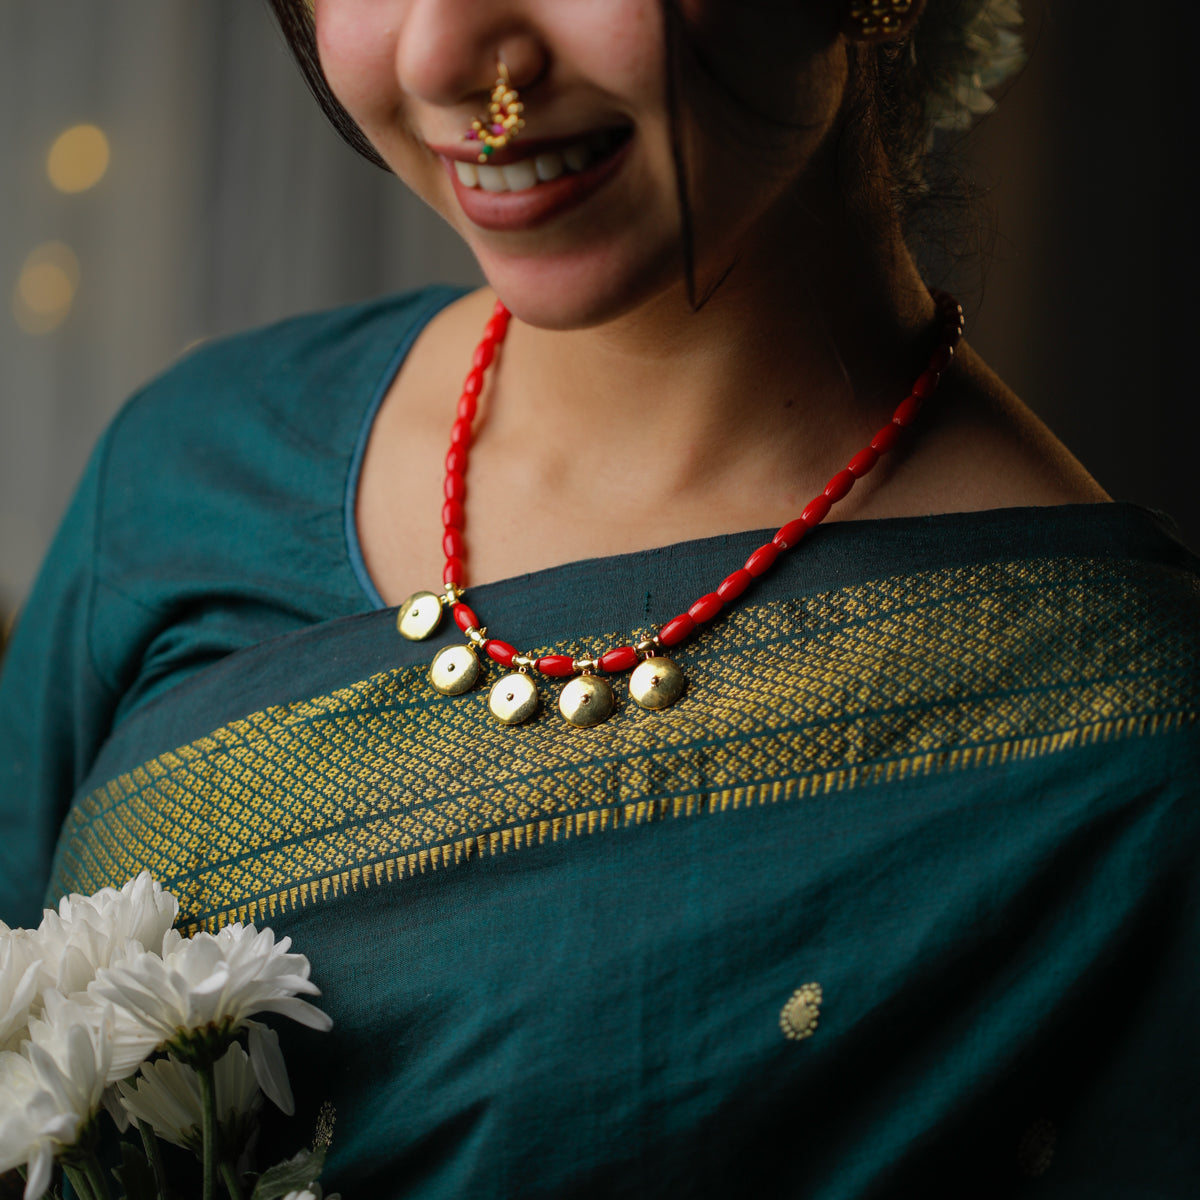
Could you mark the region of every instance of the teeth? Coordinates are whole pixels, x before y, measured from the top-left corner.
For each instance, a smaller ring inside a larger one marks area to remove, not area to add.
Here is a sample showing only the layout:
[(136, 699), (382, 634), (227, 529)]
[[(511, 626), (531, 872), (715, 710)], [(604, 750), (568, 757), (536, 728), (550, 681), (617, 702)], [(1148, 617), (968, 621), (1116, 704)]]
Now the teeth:
[(500, 168), (509, 191), (518, 192), (531, 189), (536, 186), (538, 179), (534, 163), (526, 158)]
[(508, 187), (504, 177), (503, 168), (486, 165), (479, 165), (476, 169), (480, 185), (483, 190), (496, 193), (508, 191)]
[(566, 172), (578, 172), (587, 168), (596, 154), (604, 153), (612, 140), (604, 134), (603, 145), (598, 137), (571, 145), (561, 152), (545, 152), (532, 159), (522, 159), (501, 167), (455, 161), (455, 169), (462, 184), (467, 187), (477, 187), (491, 193), (518, 192), (531, 189), (539, 183), (554, 180)]
[(563, 174), (565, 166), (562, 156), (554, 152), (547, 152), (537, 156), (535, 160), (535, 168), (538, 180), (545, 182), (553, 180)]
[(576, 172), (582, 171), (588, 164), (591, 158), (591, 153), (587, 143), (578, 143), (565, 149), (563, 157), (567, 167)]

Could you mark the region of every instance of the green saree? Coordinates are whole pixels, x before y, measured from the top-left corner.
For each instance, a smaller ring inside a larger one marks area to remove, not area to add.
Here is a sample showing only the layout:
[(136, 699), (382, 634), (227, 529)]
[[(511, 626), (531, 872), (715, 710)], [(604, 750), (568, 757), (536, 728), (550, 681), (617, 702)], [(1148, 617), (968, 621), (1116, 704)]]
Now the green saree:
[[(450, 292), (299, 322), (207, 352), (160, 382), (103, 446), (0, 682), (0, 806), (6, 856), (0, 917), (29, 919), (32, 863), (55, 842), (48, 895), (95, 889), (148, 867), (182, 899), (184, 926), (268, 923), (310, 956), (334, 1032), (283, 1031), (303, 1118), (329, 1100), (338, 1114), (326, 1183), (352, 1197), (669, 1196), (1194, 1196), (1198, 1186), (1200, 934), (1200, 574), (1154, 515), (1126, 505), (994, 512), (824, 526), (706, 633), (678, 650), (689, 688), (675, 708), (652, 714), (624, 701), (611, 721), (582, 732), (559, 720), (551, 686), (533, 723), (509, 729), (488, 719), (485, 690), (450, 699), (433, 692), (426, 668), (451, 632), (405, 644), (363, 572), (348, 519), (365, 429), (406, 342)], [(472, 604), (516, 645), (582, 653), (673, 615), (764, 540), (758, 531), (574, 564), (472, 590)], [(183, 436), (192, 396), (228, 395), (218, 434)], [(220, 524), (246, 502), (247, 479), (257, 490), (251, 529)], [(64, 587), (68, 567), (86, 543), (90, 583)], [(297, 390), (263, 391), (280, 363), (293, 364)], [(331, 377), (353, 401), (336, 417), (323, 406)], [(170, 470), (156, 465), (156, 438), (176, 442)], [(143, 496), (136, 538), (119, 518)], [(309, 473), (290, 484), (288, 454)]]

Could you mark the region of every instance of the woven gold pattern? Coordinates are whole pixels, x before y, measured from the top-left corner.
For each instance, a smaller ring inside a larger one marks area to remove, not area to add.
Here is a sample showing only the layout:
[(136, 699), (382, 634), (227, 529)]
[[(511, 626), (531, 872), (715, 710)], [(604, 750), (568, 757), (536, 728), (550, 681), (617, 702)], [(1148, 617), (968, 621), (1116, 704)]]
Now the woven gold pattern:
[[(267, 708), (117, 777), (78, 803), (66, 822), (54, 886), (58, 893), (118, 884), (146, 866), (177, 895), (193, 926), (272, 918), (282, 911), (488, 855), (654, 821), (722, 813), (912, 778), (1058, 754), (1096, 742), (1160, 735), (1197, 718), (1197, 632), (1185, 622), (1179, 592), (1196, 582), (1165, 568), (1076, 558), (994, 564), (895, 577), (796, 600), (741, 607), (676, 654), (689, 680), (684, 698), (666, 713), (646, 712), (623, 697), (614, 718), (590, 731), (572, 728), (558, 717), (548, 688), (541, 716), (524, 727), (500, 727), (487, 714), (487, 687), (457, 699), (436, 695), (423, 665), (382, 674), (308, 701)], [(539, 650), (582, 655), (590, 643), (572, 642)], [(609, 630), (590, 644), (616, 641)]]

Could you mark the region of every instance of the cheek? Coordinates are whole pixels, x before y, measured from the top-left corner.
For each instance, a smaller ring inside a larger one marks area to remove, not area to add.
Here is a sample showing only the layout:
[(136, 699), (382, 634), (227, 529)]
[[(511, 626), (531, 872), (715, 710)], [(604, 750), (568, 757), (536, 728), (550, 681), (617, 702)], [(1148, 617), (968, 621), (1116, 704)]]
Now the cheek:
[(382, 4), (365, 4), (343, 0), (318, 0), (315, 7), (317, 48), (322, 68), (336, 98), (370, 137), (371, 129), (380, 127), (401, 103), (401, 92), (395, 70), (398, 21), (388, 21), (389, 6)]

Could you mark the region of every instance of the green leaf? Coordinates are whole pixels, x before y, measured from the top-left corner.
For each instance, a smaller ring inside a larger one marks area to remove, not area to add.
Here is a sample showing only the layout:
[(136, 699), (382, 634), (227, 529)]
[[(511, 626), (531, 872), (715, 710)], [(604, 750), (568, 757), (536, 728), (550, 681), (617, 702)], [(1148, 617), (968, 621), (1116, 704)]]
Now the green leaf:
[(144, 1154), (131, 1143), (122, 1141), (120, 1145), (122, 1162), (120, 1167), (114, 1168), (113, 1173), (123, 1189), (126, 1200), (159, 1200), (153, 1172)]
[(250, 1200), (278, 1200), (290, 1191), (305, 1188), (319, 1177), (324, 1164), (325, 1152), (323, 1148), (314, 1150), (302, 1150), (292, 1158), (265, 1171), (258, 1179)]

